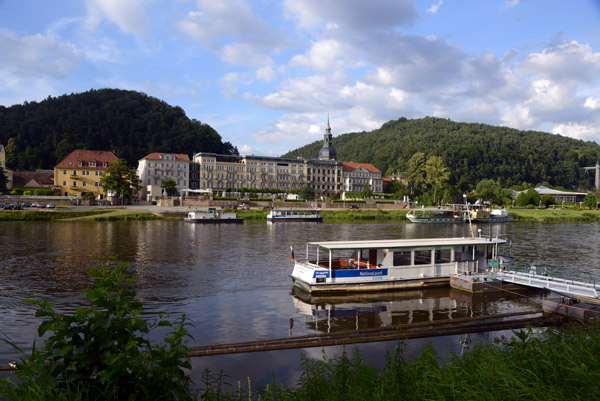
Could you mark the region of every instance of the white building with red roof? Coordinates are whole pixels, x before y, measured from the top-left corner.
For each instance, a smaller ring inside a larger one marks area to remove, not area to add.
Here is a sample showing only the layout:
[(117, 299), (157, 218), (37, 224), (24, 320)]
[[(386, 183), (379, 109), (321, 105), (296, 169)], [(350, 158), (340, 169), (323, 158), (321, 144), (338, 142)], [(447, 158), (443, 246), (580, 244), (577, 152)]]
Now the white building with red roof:
[(383, 193), (383, 184), (381, 171), (379, 170), (371, 164), (367, 163), (343, 162), (343, 174), (342, 172), (343, 188), (344, 192), (361, 192), (366, 184), (368, 185), (374, 193)]
[(155, 152), (148, 155), (138, 161), (137, 173), (140, 179), (141, 189), (139, 192), (139, 198), (149, 201), (155, 200), (162, 196), (162, 190), (161, 185), (165, 179), (172, 179), (176, 182), (178, 191), (189, 188), (190, 157), (186, 154), (162, 153)]
[(104, 192), (100, 181), (104, 170), (109, 166), (109, 164), (118, 160), (114, 153), (109, 151), (85, 150), (75, 150), (54, 167), (54, 188), (59, 191), (62, 196), (80, 196), (84, 193), (91, 194), (97, 199), (104, 199)]

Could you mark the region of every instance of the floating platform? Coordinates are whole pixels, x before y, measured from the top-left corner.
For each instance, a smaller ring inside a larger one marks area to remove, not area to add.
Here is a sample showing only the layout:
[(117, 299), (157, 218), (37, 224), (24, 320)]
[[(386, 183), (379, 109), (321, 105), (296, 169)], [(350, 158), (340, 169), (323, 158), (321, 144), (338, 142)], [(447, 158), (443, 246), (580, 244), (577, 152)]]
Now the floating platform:
[(474, 294), (478, 294), (498, 292), (507, 290), (512, 291), (522, 289), (523, 287), (511, 283), (503, 282), (502, 280), (490, 278), (486, 274), (464, 275), (459, 274), (450, 276), (450, 286), (455, 289), (468, 292)]
[(600, 300), (596, 299), (582, 299), (565, 296), (558, 296), (543, 300), (542, 307), (544, 313), (558, 314), (563, 316), (573, 318), (580, 321), (596, 320), (600, 320)]

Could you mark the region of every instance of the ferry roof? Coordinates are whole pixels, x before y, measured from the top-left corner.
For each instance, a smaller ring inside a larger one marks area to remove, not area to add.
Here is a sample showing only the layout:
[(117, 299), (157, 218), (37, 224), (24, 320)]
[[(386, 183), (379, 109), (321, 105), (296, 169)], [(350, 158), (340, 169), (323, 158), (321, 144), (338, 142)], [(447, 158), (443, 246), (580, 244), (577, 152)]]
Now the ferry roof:
[(506, 240), (498, 238), (489, 238), (479, 237), (473, 238), (464, 237), (462, 238), (431, 238), (409, 239), (375, 240), (341, 241), (308, 242), (308, 245), (317, 246), (324, 249), (331, 250), (377, 249), (406, 248), (426, 247), (459, 246), (487, 245), (504, 244)]

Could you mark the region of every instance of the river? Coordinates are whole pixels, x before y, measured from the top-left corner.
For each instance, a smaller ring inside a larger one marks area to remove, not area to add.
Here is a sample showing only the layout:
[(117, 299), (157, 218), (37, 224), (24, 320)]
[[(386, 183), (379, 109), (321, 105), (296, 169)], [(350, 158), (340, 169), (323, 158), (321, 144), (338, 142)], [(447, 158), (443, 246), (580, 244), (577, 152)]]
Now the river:
[[(180, 221), (138, 222), (0, 222), (0, 335), (11, 340), (24, 349), (30, 349), (39, 321), (34, 316), (35, 309), (22, 301), (32, 296), (52, 302), (57, 310), (68, 312), (85, 303), (82, 290), (92, 282), (88, 272), (111, 256), (130, 263), (138, 278), (135, 289), (144, 306), (144, 314), (150, 318), (160, 313), (169, 314), (173, 320), (183, 312), (192, 324), (190, 345), (223, 343), (349, 330), (436, 319), (537, 309), (543, 294), (539, 292), (473, 297), (447, 288), (422, 291), (408, 291), (381, 296), (325, 298), (313, 299), (291, 289), (289, 247), (293, 246), (297, 257), (302, 257), (306, 241), (331, 240), (408, 238), (468, 235), (468, 225), (423, 225), (408, 223), (332, 224), (306, 223), (248, 223), (241, 225), (212, 225), (190, 224)], [(521, 261), (553, 267), (565, 267), (583, 272), (600, 272), (600, 224), (565, 224), (514, 223), (479, 227), (492, 233), (506, 235), (511, 244), (509, 251)], [(294, 385), (301, 371), (299, 356), (302, 351), (315, 358), (321, 358), (321, 349), (308, 349), (198, 358), (193, 358), (192, 376), (198, 384), (202, 369), (225, 370), (233, 383), (249, 376), (256, 385), (268, 384), (274, 371), (277, 379)], [(425, 342), (432, 341), (444, 353), (460, 349), (457, 336), (431, 340), (412, 340), (408, 350), (416, 353)], [(360, 345), (361, 351), (377, 364), (394, 343)], [(18, 359), (16, 351), (0, 341), (0, 366)]]

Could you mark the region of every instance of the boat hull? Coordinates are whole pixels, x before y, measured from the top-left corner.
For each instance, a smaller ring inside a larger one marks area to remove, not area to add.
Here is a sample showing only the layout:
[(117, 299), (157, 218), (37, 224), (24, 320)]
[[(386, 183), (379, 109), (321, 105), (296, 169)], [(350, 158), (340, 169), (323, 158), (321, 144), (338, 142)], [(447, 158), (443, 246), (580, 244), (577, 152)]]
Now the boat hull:
[(291, 276), (295, 286), (311, 294), (342, 294), (366, 292), (377, 292), (401, 290), (436, 287), (444, 287), (449, 285), (449, 277), (410, 279), (395, 280), (372, 282), (350, 283), (337, 283), (315, 284), (309, 284), (302, 280)]
[(221, 219), (217, 218), (205, 219), (190, 219), (186, 218), (185, 221), (190, 223), (203, 224), (239, 224), (243, 223), (244, 219), (242, 218), (225, 218)]
[(320, 217), (279, 217), (267, 218), (267, 221), (276, 222), (322, 222), (323, 218), (323, 216), (318, 216)]

